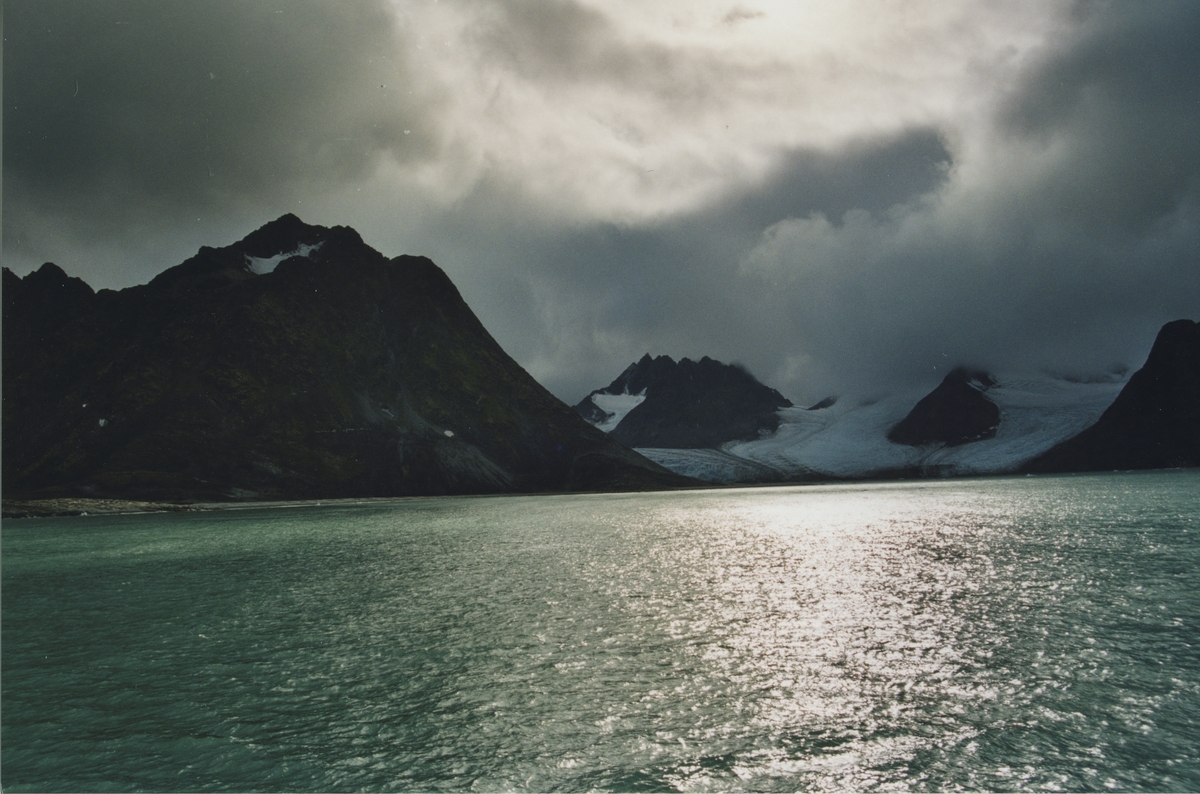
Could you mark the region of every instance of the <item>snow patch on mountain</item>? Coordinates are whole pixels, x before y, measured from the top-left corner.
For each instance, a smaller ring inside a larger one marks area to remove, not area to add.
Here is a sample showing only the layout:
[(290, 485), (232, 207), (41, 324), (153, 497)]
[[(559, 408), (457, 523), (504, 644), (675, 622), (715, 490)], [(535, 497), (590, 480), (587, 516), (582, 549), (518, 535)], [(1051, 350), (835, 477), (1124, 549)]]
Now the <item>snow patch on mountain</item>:
[(591, 395), (592, 402), (602, 411), (606, 414), (606, 418), (595, 426), (605, 432), (611, 432), (631, 410), (639, 405), (645, 400), (647, 390), (643, 389), (639, 394), (631, 394), (627, 392), (620, 394), (608, 394), (601, 392)]
[(1082, 382), (1043, 375), (1000, 376), (986, 394), (1000, 409), (1001, 419), (995, 437), (955, 446), (936, 444), (918, 448), (888, 441), (887, 432), (906, 416), (924, 392), (907, 391), (867, 400), (842, 399), (818, 412), (795, 407), (779, 409), (780, 426), (773, 435), (760, 439), (723, 445), (719, 450), (678, 450), (638, 449), (643, 455), (678, 473), (712, 482), (762, 482), (770, 479), (791, 480), (825, 477), (852, 478), (907, 471), (929, 475), (975, 475), (1011, 472), (1029, 460), (1095, 423), (1124, 386), (1124, 381)]
[(298, 256), (307, 258), (312, 253), (319, 249), (323, 243), (319, 242), (312, 244), (300, 244), (295, 250), (264, 258), (245, 255), (247, 271), (258, 275), (262, 275), (273, 272), (279, 263), (293, 257)]

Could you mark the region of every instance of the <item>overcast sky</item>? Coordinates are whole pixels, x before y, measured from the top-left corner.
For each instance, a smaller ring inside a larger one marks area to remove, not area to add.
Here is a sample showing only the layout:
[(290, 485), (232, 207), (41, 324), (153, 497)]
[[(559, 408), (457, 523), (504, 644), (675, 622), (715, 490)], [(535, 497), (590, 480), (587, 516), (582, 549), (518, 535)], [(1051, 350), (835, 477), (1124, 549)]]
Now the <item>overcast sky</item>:
[(384, 255), (427, 254), (447, 272), (504, 349), (558, 396), (574, 403), (645, 353), (736, 361), (797, 402), (939, 379), (954, 364), (1086, 374), (1117, 364), (1139, 367), (1159, 326), (1171, 319), (1200, 317), (1200, 3), (838, 0), (826, 2), (589, 2), (193, 0), (4, 0), (3, 239), (5, 265), (22, 275), (50, 260), (97, 288), (140, 284), (206, 245), (225, 246), (286, 211), (321, 225), (350, 225)]

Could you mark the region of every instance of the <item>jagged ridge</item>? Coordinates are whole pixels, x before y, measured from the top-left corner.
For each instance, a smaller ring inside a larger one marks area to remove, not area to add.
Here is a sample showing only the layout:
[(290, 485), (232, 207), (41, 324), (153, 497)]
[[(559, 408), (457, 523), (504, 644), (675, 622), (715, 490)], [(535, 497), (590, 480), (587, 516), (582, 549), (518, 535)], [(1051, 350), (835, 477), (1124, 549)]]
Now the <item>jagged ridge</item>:
[(743, 368), (721, 363), (706, 356), (696, 363), (686, 358), (676, 362), (668, 356), (651, 357), (647, 354), (640, 360), (632, 364), (607, 387), (593, 392), (575, 407), (576, 411), (594, 423), (602, 423), (604, 411), (597, 404), (597, 395), (644, 395), (644, 400), (630, 409), (610, 433), (612, 438), (630, 447), (685, 448), (716, 447), (726, 442), (756, 438), (778, 428), (777, 409), (793, 405), (775, 390), (762, 384)]

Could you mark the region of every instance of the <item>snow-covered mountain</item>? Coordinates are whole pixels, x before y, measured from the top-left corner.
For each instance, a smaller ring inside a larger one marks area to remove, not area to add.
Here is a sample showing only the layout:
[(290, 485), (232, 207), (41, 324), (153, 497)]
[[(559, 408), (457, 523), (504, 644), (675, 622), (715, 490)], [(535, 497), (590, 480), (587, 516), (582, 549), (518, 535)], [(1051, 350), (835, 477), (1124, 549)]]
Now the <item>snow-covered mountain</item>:
[(778, 409), (790, 407), (791, 403), (778, 392), (762, 384), (743, 368), (704, 357), (699, 362), (684, 358), (677, 362), (667, 356), (651, 358), (648, 354), (624, 370), (609, 386), (592, 392), (573, 408), (587, 421), (610, 434), (614, 440), (631, 447), (680, 448), (713, 447), (729, 442), (753, 439), (772, 433), (779, 425)]
[(952, 444), (942, 440), (916, 446), (888, 440), (889, 433), (915, 412), (924, 395), (908, 390), (864, 399), (843, 398), (819, 410), (792, 407), (779, 410), (780, 423), (776, 433), (762, 439), (724, 444), (714, 449), (638, 448), (643, 455), (678, 473), (716, 483), (787, 481), (812, 479), (896, 476), (946, 476), (1013, 472), (1026, 462), (1093, 425), (1122, 389), (1125, 378), (1115, 375), (1084, 382), (1044, 374), (1013, 374), (989, 376), (993, 384), (986, 388), (986, 399), (998, 408), (999, 420), (991, 437)]
[(839, 479), (972, 475), (1200, 466), (1200, 323), (1180, 319), (1162, 326), (1144, 366), (1130, 377), (1124, 368), (1085, 377), (1023, 372), (990, 373), (964, 367), (953, 369), (934, 390), (911, 389), (876, 395), (829, 397), (807, 408), (797, 407), (741, 369), (703, 358), (699, 363), (646, 356), (625, 370), (610, 386), (592, 393), (574, 409), (613, 438), (676, 473), (712, 483), (755, 483)]

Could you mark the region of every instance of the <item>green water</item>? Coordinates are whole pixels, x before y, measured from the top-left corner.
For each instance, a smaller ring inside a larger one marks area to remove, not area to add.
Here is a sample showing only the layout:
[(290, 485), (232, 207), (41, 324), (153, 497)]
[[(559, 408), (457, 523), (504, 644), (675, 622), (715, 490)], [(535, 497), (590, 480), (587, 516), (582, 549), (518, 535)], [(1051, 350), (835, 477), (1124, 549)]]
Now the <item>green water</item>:
[(1200, 790), (1200, 471), (612, 495), (414, 500), (389, 504), (4, 522), (0, 782), (6, 791), (121, 790), (798, 790), (803, 789)]

